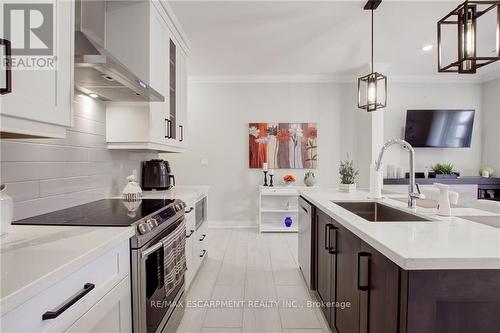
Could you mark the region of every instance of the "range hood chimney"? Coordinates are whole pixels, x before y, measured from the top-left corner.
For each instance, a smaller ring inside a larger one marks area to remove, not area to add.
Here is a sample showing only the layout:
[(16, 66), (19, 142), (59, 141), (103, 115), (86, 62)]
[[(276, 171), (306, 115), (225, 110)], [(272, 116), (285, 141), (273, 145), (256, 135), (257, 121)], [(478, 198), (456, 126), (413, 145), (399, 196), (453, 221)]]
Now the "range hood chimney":
[(106, 101), (133, 102), (165, 101), (164, 96), (159, 93), (138, 77), (105, 49), (105, 42), (106, 2), (93, 0), (75, 0), (75, 88), (85, 94)]

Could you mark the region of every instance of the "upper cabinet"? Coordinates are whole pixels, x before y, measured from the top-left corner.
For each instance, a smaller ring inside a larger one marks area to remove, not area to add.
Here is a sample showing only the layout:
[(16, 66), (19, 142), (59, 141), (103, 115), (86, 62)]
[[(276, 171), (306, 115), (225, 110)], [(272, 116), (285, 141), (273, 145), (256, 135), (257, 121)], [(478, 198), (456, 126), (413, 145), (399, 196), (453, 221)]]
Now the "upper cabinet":
[[(107, 9), (107, 49), (128, 67), (134, 71), (165, 98), (163, 102), (129, 103), (107, 102), (107, 123), (106, 136), (109, 149), (145, 149), (168, 152), (181, 152), (186, 149), (187, 89), (187, 59), (189, 48), (180, 28), (172, 18), (170, 6), (162, 1), (148, 1), (126, 2), (113, 2)], [(139, 34), (150, 38), (138, 38)], [(128, 43), (123, 42), (126, 38)]]
[[(4, 24), (0, 24), (0, 51), (2, 62), (0, 66), (1, 86), (0, 109), (1, 115), (0, 122), (2, 138), (25, 137), (48, 137), (61, 138), (65, 136), (66, 128), (72, 126), (73, 70), (73, 60), (74, 48), (73, 44), (74, 26), (74, 2), (65, 0), (49, 0), (42, 4), (32, 3), (13, 3), (0, 6), (0, 17), (10, 19), (11, 23), (7, 31)], [(10, 73), (4, 65), (11, 50), (10, 65)], [(30, 28), (42, 24), (43, 34), (41, 29)]]

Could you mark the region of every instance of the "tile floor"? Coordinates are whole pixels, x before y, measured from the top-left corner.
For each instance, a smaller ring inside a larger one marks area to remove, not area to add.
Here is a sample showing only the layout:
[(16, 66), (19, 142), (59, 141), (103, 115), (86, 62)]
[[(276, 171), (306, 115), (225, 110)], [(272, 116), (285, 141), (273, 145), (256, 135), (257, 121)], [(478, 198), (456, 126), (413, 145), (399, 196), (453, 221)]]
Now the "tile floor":
[[(211, 229), (208, 256), (187, 293), (187, 306), (185, 314), (177, 332), (182, 333), (231, 333), (235, 332), (276, 333), (326, 333), (330, 332), (318, 308), (307, 307), (307, 302), (314, 299), (309, 293), (298, 267), (297, 258), (297, 234), (259, 234), (257, 229)], [(220, 301), (226, 305), (215, 305), (214, 301)], [(201, 307), (210, 301), (211, 305)]]

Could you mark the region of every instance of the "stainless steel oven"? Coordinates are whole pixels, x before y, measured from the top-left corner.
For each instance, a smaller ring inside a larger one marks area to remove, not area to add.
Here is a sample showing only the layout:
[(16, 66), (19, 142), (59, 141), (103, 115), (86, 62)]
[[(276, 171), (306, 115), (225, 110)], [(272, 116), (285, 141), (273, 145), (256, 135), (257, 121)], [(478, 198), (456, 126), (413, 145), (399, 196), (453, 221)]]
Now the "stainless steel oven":
[(134, 333), (144, 333), (175, 332), (182, 318), (184, 312), (185, 290), (184, 275), (183, 273), (176, 287), (167, 294), (167, 288), (165, 288), (165, 260), (164, 241), (166, 237), (180, 227), (185, 226), (185, 220), (183, 214), (172, 222), (167, 225), (151, 239), (147, 241), (144, 245), (138, 248), (132, 248), (131, 253), (133, 319)]

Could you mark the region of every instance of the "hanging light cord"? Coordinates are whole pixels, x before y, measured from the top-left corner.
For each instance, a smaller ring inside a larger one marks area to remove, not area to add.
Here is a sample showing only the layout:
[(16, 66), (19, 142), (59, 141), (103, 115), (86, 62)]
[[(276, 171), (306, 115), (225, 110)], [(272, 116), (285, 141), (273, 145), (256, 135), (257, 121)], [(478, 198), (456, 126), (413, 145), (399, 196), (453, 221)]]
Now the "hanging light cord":
[(371, 71), (373, 74), (374, 70), (374, 30), (374, 13), (373, 4), (372, 2), (371, 15)]

